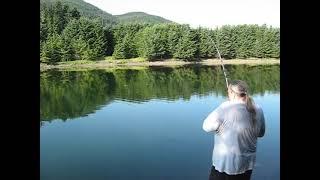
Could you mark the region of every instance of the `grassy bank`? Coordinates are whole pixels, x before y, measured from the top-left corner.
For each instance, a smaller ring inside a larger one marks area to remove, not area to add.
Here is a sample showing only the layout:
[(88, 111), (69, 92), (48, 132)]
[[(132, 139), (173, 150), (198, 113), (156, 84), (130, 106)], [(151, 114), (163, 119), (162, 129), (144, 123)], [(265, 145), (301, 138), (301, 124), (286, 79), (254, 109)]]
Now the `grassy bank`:
[[(42, 63), (40, 63), (40, 70), (43, 71), (50, 69), (68, 69), (72, 70), (83, 69), (98, 69), (121, 68), (132, 68), (152, 66), (171, 66), (169, 67), (181, 66), (189, 64), (198, 64), (214, 66), (215, 65), (221, 65), (221, 61), (218, 59), (207, 59), (199, 61), (186, 61), (174, 59), (170, 59), (155, 61), (148, 61), (143, 58), (138, 58), (128, 59), (116, 60), (111, 57), (107, 57), (103, 59), (96, 61), (92, 61), (82, 60), (74, 61), (60, 62), (54, 65), (50, 65)], [(223, 64), (242, 64), (252, 65), (275, 64), (280, 64), (280, 59), (259, 59), (253, 58), (255, 59), (237, 59), (223, 60)]]

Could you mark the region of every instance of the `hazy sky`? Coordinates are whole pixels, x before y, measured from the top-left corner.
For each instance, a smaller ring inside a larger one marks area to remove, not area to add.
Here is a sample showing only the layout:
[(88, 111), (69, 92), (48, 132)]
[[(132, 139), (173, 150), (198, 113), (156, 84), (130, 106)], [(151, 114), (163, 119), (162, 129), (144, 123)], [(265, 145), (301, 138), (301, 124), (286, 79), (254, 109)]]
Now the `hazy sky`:
[(271, 25), (275, 27), (280, 27), (280, 0), (83, 0), (94, 5), (103, 10), (114, 15), (124, 14), (124, 13), (137, 11), (159, 16), (181, 24), (189, 24), (193, 27), (199, 27), (197, 26), (212, 28), (223, 25), (230, 24), (228, 25), (247, 24), (257, 24), (261, 25), (264, 24)]

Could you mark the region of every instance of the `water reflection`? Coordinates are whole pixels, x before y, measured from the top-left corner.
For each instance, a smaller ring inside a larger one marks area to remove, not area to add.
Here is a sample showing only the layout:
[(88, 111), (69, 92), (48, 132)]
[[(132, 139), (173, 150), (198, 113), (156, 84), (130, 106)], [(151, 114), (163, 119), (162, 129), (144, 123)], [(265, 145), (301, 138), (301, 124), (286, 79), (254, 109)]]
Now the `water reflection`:
[[(81, 71), (53, 71), (42, 72), (40, 78), (40, 121), (50, 121), (56, 119), (66, 120), (81, 117), (90, 114), (114, 101), (125, 101), (137, 103), (141, 103), (149, 101), (153, 99), (160, 99), (166, 101), (174, 101), (179, 99), (188, 100), (194, 95), (201, 96), (213, 95), (220, 96), (226, 96), (224, 75), (221, 70), (220, 66), (184, 66), (186, 67), (174, 68), (157, 67), (139, 70), (128, 69), (128, 70), (121, 69), (110, 71), (103, 70)], [(263, 96), (266, 92), (278, 93), (280, 88), (280, 69), (279, 65), (252, 66), (240, 65), (233, 66), (229, 64), (226, 68), (230, 79), (241, 79), (246, 81), (249, 85), (251, 89), (251, 94)]]

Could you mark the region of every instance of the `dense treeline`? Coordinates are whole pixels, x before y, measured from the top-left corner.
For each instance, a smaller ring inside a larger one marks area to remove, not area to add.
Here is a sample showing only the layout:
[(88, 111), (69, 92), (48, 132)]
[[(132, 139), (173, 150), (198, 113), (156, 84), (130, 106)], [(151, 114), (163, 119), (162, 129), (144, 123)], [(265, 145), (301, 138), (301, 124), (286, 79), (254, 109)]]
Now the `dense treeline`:
[[(88, 71), (49, 71), (41, 73), (40, 82), (40, 114), (41, 120), (64, 119), (74, 118), (92, 113), (101, 107), (115, 100), (119, 99), (127, 101), (141, 102), (150, 100), (155, 98), (159, 99), (176, 100), (180, 98), (189, 99), (195, 94), (202, 96), (212, 93), (219, 95), (226, 96), (226, 89), (223, 75), (221, 67), (196, 67), (166, 68), (154, 68), (138, 70), (127, 70), (121, 69), (108, 72), (102, 70)], [(256, 95), (263, 94), (266, 92), (279, 92), (280, 88), (280, 69), (278, 65), (268, 66), (249, 66), (240, 65), (236, 66), (226, 66), (230, 79), (241, 79), (246, 81), (250, 87), (250, 95)]]
[(52, 63), (61, 61), (84, 60), (95, 60), (107, 55), (111, 55), (117, 59), (125, 59), (137, 57), (143, 57), (150, 60), (172, 58), (190, 60), (198, 60), (202, 58), (212, 58), (217, 57), (217, 53), (214, 44), (218, 47), (222, 58), (228, 59), (239, 58), (280, 58), (280, 28), (268, 27), (265, 25), (260, 26), (256, 25), (241, 25), (233, 26), (227, 25), (217, 29), (198, 28), (194, 29), (187, 25), (183, 25), (172, 23), (153, 24), (141, 23), (120, 24), (110, 27), (104, 28), (100, 19), (89, 19), (81, 16), (76, 8), (71, 9), (66, 5), (58, 2), (51, 6), (41, 5), (40, 28), (40, 48), (41, 62), (47, 62)]
[(116, 17), (111, 14), (106, 12), (91, 4), (86, 2), (83, 0), (40, 0), (40, 4), (53, 5), (59, 1), (66, 5), (70, 6), (68, 7), (76, 8), (82, 16), (88, 17), (91, 18), (95, 18), (100, 17), (102, 20), (104, 25), (113, 25), (117, 23), (117, 17)]
[(88, 60), (89, 59), (96, 59), (106, 54), (108, 41), (107, 40), (107, 30), (104, 30), (99, 19), (90, 19), (83, 17), (82, 18), (76, 8), (70, 10), (68, 5), (63, 5), (60, 1), (51, 6), (41, 5), (40, 18), (40, 57), (42, 62), (50, 62), (52, 63), (62, 61), (70, 61), (80, 59)]

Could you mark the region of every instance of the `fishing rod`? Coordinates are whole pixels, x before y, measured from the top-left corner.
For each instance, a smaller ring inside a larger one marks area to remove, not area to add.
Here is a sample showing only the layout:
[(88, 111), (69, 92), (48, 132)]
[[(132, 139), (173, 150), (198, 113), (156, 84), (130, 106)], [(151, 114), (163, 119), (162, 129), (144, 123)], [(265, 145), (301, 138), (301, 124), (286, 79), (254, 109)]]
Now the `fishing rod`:
[(223, 71), (226, 83), (227, 88), (228, 90), (228, 80), (224, 66), (224, 64), (220, 54), (219, 50), (214, 42), (210, 36), (208, 35), (211, 41), (215, 47), (219, 57)]

